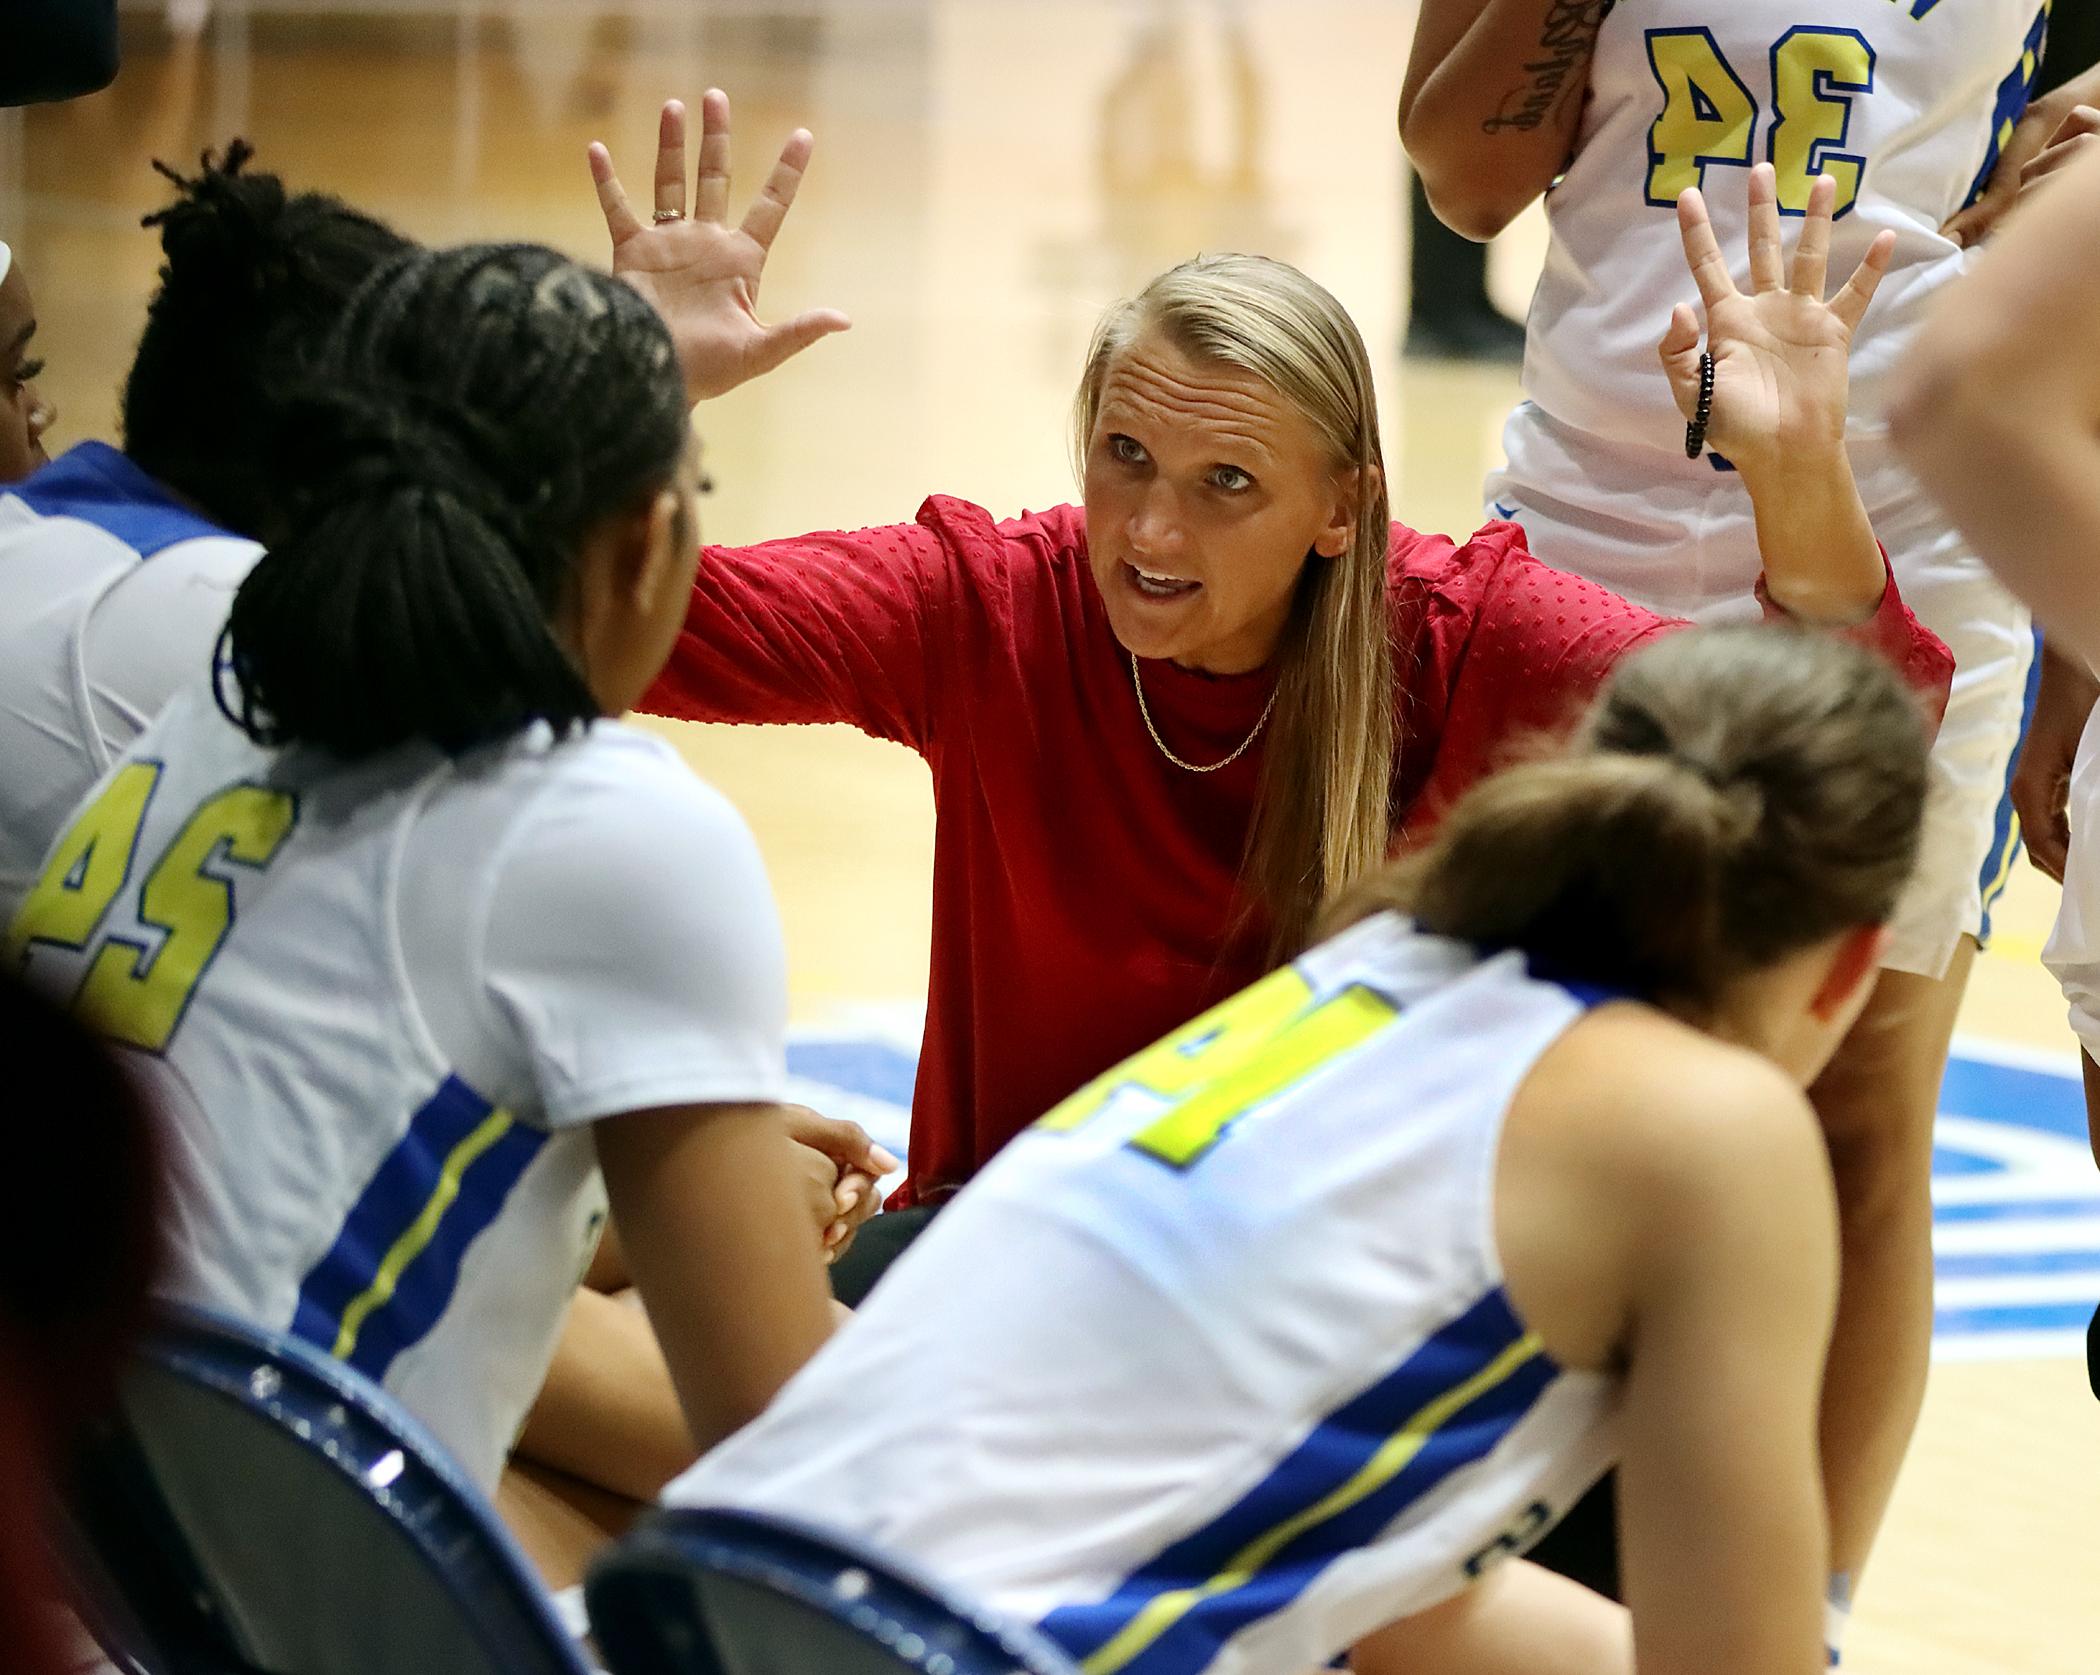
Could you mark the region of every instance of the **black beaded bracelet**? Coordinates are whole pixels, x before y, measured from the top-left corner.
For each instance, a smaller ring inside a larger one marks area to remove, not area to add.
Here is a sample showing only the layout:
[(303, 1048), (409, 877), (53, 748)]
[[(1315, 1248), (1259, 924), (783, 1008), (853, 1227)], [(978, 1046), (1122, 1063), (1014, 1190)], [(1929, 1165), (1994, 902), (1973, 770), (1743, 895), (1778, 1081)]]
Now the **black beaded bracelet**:
[(1707, 426), (1710, 418), (1715, 378), (1715, 363), (1710, 353), (1702, 353), (1700, 364), (1700, 390), (1693, 419), (1686, 425), (1685, 450), (1687, 458), (1697, 459), (1704, 450)]

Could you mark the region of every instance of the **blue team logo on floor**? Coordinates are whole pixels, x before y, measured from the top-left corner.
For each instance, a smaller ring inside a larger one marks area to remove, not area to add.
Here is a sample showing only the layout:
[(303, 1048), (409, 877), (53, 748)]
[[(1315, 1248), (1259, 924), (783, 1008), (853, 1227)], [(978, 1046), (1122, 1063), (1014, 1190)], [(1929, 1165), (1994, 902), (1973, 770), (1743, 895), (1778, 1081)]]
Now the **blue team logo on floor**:
[(2088, 1143), (2082, 1085), (2071, 1061), (1971, 1041), (1961, 1042), (1944, 1082), (1935, 1151), (1936, 1354), (1945, 1357), (2083, 1355), (2084, 1329), (2100, 1299), (2100, 1181)]
[[(2072, 1060), (1966, 1040), (1959, 1045), (1944, 1085), (1934, 1158), (1936, 1289), (1935, 1355), (1945, 1358), (2083, 1355), (2085, 1325), (2100, 1301), (2100, 1178), (2087, 1143), (2083, 1091)], [(799, 1031), (790, 1046), (790, 1067), (798, 1081), (797, 1098), (832, 1115), (853, 1118), (902, 1156), (922, 1014), (914, 1007), (855, 1008), (830, 1029)]]

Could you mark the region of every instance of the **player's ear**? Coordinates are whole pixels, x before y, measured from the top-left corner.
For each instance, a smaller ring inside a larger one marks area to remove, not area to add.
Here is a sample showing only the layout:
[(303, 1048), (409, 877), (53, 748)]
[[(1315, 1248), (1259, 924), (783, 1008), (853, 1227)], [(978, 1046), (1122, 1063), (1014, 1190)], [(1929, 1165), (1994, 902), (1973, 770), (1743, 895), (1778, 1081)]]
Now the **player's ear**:
[(593, 595), (623, 611), (647, 614), (683, 563), (691, 562), (692, 542), (683, 498), (674, 486), (668, 486), (632, 507), (605, 519), (587, 538), (581, 590), (586, 598)]
[(1814, 1017), (1825, 1022), (1840, 1016), (1860, 994), (1864, 985), (1872, 983), (1894, 934), (1886, 926), (1862, 926), (1846, 933), (1838, 942), (1824, 976), (1809, 1006)]
[(674, 484), (659, 492), (652, 500), (640, 527), (629, 598), (636, 611), (652, 615), (663, 602), (666, 592), (676, 593), (682, 599), (691, 588), (697, 536), (690, 497)]

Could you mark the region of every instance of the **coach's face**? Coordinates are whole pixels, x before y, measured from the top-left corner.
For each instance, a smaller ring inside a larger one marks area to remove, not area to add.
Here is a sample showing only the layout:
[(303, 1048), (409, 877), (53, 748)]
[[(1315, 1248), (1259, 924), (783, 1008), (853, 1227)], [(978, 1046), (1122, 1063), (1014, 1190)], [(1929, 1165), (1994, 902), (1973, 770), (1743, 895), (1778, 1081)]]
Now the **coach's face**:
[(1166, 659), (1217, 674), (1245, 673), (1267, 662), (1280, 644), (1305, 566), (1338, 558), (1351, 547), (1358, 499), (1356, 471), (1336, 470), (1311, 421), (1270, 385), (1240, 368), (1195, 360), (1150, 332), (1118, 355), (1107, 369), (1083, 470), (1090, 568), (1118, 642), (1141, 658)]
[(0, 284), (0, 483), (19, 481), (48, 459), (41, 440), (56, 414), (39, 396), (35, 381), (43, 366), (29, 354), (37, 326), (33, 305), (21, 265), (15, 261)]

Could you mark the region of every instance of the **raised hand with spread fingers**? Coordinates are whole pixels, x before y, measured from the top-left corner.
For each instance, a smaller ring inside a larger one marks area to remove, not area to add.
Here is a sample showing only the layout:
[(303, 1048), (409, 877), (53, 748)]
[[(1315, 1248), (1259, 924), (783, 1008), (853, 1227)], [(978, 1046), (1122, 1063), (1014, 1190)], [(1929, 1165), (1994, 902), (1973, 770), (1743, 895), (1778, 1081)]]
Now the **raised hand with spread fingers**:
[(726, 93), (712, 88), (703, 97), (698, 173), (689, 203), (686, 179), (687, 111), (675, 100), (665, 104), (660, 118), (652, 218), (645, 222), (631, 207), (606, 146), (596, 141), (589, 148), (589, 163), (612, 244), (612, 271), (649, 299), (671, 330), (689, 396), (695, 402), (721, 394), (776, 367), (826, 336), (849, 328), (848, 318), (836, 309), (812, 310), (768, 327), (756, 310), (765, 263), (807, 170), (815, 142), (807, 129), (791, 134), (765, 184), (739, 223), (729, 223), (731, 144), (730, 104)]
[(1836, 182), (1825, 174), (1813, 186), (1791, 262), (1784, 255), (1774, 170), (1760, 163), (1749, 179), (1749, 290), (1737, 288), (1696, 187), (1678, 199), (1678, 229), (1706, 318), (1688, 304), (1677, 304), (1658, 350), (1679, 409), (1697, 431), (1707, 355), (1713, 363), (1702, 439), (1738, 473), (1753, 502), (1767, 586), (1774, 601), (1804, 619), (1839, 622), (1871, 615), (1886, 589), (1886, 568), (1857, 491), (1844, 445), (1851, 340), (1889, 263), (1895, 236), (1884, 231), (1834, 298), (1824, 300)]

